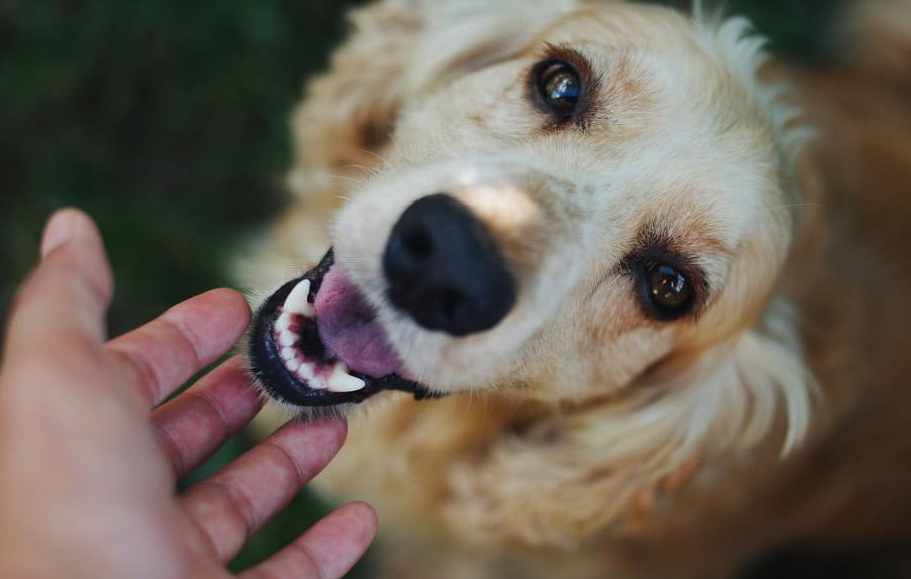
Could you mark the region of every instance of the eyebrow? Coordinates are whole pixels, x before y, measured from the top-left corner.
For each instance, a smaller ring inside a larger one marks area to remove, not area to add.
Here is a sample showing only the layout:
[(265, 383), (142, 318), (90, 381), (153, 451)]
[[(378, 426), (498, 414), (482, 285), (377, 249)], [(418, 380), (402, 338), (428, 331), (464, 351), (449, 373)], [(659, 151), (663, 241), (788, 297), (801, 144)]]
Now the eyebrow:
[(638, 232), (636, 243), (636, 247), (662, 246), (672, 253), (680, 254), (707, 253), (729, 257), (735, 254), (736, 250), (723, 240), (711, 234), (705, 226), (693, 225), (689, 227), (691, 235), (677, 234), (660, 224), (660, 220), (656, 217)]

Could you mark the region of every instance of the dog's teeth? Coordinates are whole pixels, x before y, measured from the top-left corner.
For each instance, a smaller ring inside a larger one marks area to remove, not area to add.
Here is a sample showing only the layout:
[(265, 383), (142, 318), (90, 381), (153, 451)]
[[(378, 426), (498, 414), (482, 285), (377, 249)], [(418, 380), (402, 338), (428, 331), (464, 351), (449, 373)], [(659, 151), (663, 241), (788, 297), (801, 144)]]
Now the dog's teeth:
[(275, 322), (275, 331), (279, 333), (289, 330), (292, 322), (291, 316), (289, 312), (283, 312)]
[(313, 367), (311, 363), (303, 362), (297, 370), (297, 376), (303, 380), (308, 380), (312, 379), (313, 375)]
[(313, 372), (313, 368), (312, 364), (306, 362), (302, 362), (296, 371), (297, 375), (301, 380), (305, 381), (312, 387), (311, 383), (314, 377)]
[(303, 381), (305, 381), (310, 388), (316, 390), (322, 390), (326, 389), (326, 385), (323, 379), (315, 374), (315, 367), (313, 363), (307, 362), (302, 362), (296, 372), (298, 377)]
[(328, 381), (329, 390), (340, 393), (353, 392), (363, 389), (366, 385), (365, 381), (359, 378), (352, 376), (347, 373), (347, 368), (343, 363), (338, 363), (333, 369), (333, 371)]
[(278, 337), (278, 341), (280, 345), (285, 347), (289, 347), (295, 344), (297, 337), (291, 332), (287, 330), (280, 333)]
[(304, 315), (305, 317), (312, 318), (314, 314), (312, 306), (307, 302), (311, 285), (309, 280), (304, 279), (296, 285), (287, 297), (283, 305), (284, 312), (294, 313)]
[(293, 348), (289, 347), (283, 347), (280, 353), (281, 358), (287, 361), (293, 360), (297, 357), (297, 353)]
[(286, 360), (286, 366), (288, 370), (292, 372), (296, 372), (300, 368), (301, 364), (296, 358)]

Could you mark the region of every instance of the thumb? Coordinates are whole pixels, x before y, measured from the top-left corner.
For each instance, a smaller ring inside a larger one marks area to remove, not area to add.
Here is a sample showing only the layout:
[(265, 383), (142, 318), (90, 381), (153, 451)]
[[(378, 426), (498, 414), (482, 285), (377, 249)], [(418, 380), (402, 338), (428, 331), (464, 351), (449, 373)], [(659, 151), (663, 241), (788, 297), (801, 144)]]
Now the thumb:
[(15, 357), (14, 351), (21, 349), (31, 352), (42, 352), (50, 355), (75, 345), (101, 347), (106, 336), (104, 316), (112, 295), (113, 281), (100, 234), (91, 219), (83, 212), (73, 209), (65, 209), (56, 213), (48, 222), (41, 243), (41, 261), (20, 289), (12, 312), (7, 341), (7, 353), (11, 358)]

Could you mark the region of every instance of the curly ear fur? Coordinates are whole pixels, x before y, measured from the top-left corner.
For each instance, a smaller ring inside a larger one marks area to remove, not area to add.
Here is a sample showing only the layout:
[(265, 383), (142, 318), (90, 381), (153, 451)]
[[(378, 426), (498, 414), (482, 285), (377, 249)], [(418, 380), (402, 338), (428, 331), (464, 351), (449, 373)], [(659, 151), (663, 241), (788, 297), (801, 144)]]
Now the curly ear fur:
[[(697, 364), (671, 379), (637, 385), (628, 399), (591, 406), (544, 419), (520, 435), (504, 438), (482, 459), (460, 465), (455, 474), (452, 502), (445, 513), (451, 526), (485, 542), (517, 539), (532, 544), (576, 548), (587, 537), (608, 527), (635, 524), (641, 512), (671, 499), (661, 495), (686, 483), (706, 459), (716, 466), (732, 455), (742, 457), (764, 448), (776, 426), (783, 426), (781, 453), (788, 454), (806, 436), (810, 419), (814, 382), (805, 366), (794, 323), (786, 307), (777, 303), (768, 313), (761, 327), (745, 332), (735, 340), (700, 355)], [(786, 424), (781, 424), (779, 407), (783, 406)]]
[[(377, 160), (364, 154), (385, 144), (396, 113), (404, 97), (404, 86), (400, 81), (410, 54), (416, 50), (425, 26), (423, 15), (416, 0), (387, 0), (351, 12), (348, 17), (352, 30), (349, 40), (332, 56), (329, 70), (310, 81), (304, 98), (293, 115), (292, 124), (297, 154), (295, 172), (306, 172), (344, 169), (348, 165), (359, 163), (372, 166)], [(292, 173), (292, 188), (295, 193), (305, 193), (308, 189), (295, 181)]]

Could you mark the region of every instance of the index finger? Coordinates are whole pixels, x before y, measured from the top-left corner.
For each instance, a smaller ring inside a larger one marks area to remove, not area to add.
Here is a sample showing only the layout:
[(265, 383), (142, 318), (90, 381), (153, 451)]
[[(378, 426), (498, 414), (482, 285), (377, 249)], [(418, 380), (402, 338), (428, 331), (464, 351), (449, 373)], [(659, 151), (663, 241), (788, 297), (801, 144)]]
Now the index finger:
[(157, 319), (108, 343), (107, 350), (113, 362), (118, 365), (147, 407), (155, 406), (195, 374), (225, 354), (243, 334), (250, 319), (250, 309), (245, 299), (238, 292), (227, 289), (216, 289), (189, 299), (170, 309)]

